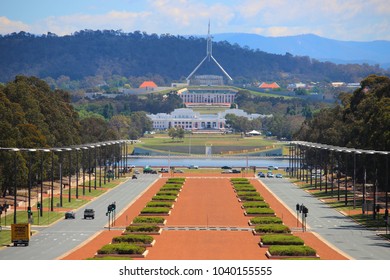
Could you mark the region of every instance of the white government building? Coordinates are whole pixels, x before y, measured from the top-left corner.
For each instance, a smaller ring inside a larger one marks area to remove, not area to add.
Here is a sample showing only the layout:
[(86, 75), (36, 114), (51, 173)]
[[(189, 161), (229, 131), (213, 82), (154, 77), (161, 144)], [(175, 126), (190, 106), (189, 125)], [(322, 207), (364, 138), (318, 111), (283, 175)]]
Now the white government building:
[(181, 109), (176, 109), (170, 114), (165, 113), (151, 114), (147, 116), (152, 120), (154, 130), (164, 130), (168, 129), (172, 127), (180, 127), (186, 130), (198, 131), (205, 130), (214, 130), (225, 131), (226, 127), (226, 121), (225, 116), (228, 114), (234, 114), (237, 116), (241, 116), (246, 117), (250, 120), (258, 118), (272, 117), (272, 115), (249, 114), (244, 111), (240, 109), (228, 109), (223, 112), (216, 114), (200, 114), (200, 113), (188, 108), (179, 108)]

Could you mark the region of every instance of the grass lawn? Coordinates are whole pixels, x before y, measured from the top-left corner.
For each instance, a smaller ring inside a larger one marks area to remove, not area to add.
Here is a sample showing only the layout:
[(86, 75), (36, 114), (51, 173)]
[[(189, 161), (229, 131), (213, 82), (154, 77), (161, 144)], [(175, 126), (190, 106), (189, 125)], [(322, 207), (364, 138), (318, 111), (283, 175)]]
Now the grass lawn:
[(1, 231), (0, 232), (0, 246), (5, 246), (11, 243), (11, 231), (9, 230), (3, 230)]
[[(33, 216), (33, 225), (48, 225), (54, 222), (63, 217), (64, 217), (64, 212), (56, 212), (57, 208), (56, 207), (54, 212), (50, 212), (44, 211), (42, 217), (38, 217), (39, 215), (37, 210), (33, 211), (32, 210)], [(17, 211), (16, 214), (16, 219), (17, 223), (26, 223), (28, 222), (27, 211)], [(8, 212), (6, 217), (5, 218), (2, 214), (1, 221), (1, 225), (4, 226), (6, 222), (7, 226), (10, 226), (13, 222), (13, 210), (12, 212)]]

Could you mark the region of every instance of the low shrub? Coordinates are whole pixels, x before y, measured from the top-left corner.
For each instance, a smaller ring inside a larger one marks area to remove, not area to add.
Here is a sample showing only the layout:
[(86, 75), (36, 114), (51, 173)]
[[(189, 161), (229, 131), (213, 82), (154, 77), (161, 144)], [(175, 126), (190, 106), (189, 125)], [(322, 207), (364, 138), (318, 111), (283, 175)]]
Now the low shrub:
[(146, 204), (146, 207), (164, 207), (171, 208), (173, 204), (173, 202), (165, 201), (151, 201)]
[(261, 195), (257, 192), (249, 191), (238, 191), (237, 194), (239, 196), (259, 196)]
[(257, 225), (255, 224), (282, 224), (282, 220), (278, 217), (255, 217), (251, 219), (250, 220), (251, 224)]
[(117, 243), (113, 244), (109, 244), (105, 245), (100, 249), (96, 252), (99, 254), (142, 254), (146, 251), (145, 247), (142, 247), (137, 245), (126, 243)]
[(245, 211), (247, 214), (275, 214), (275, 211), (272, 209), (268, 207), (264, 207), (266, 208), (246, 208)]
[(268, 248), (269, 253), (273, 256), (316, 256), (316, 251), (312, 248), (308, 246), (302, 245), (273, 245)]
[(134, 226), (136, 225), (131, 225), (126, 227), (126, 232), (130, 232), (128, 233), (135, 232), (159, 232), (160, 229), (161, 228), (155, 225), (140, 225)]
[(300, 237), (292, 235), (276, 234), (268, 234), (261, 237), (261, 242), (265, 245), (304, 245), (304, 242)]
[(133, 221), (134, 224), (163, 224), (165, 222), (165, 218), (161, 217), (155, 217), (149, 216), (145, 217), (139, 216), (137, 217), (135, 217)]
[(185, 178), (182, 178), (178, 177), (176, 178), (167, 178), (169, 179), (165, 182), (168, 184), (183, 184), (185, 182)]
[(182, 184), (177, 184), (171, 183), (173, 184), (165, 184), (159, 189), (162, 190), (179, 190), (183, 187)]
[(251, 192), (257, 191), (256, 188), (251, 185), (234, 185), (233, 188), (237, 191), (253, 191)]
[(176, 196), (168, 195), (155, 195), (152, 199), (152, 201), (175, 201), (177, 197)]
[(169, 212), (171, 209), (167, 207), (146, 207), (140, 211), (142, 212), (140, 213), (145, 214), (164, 214), (169, 213)]
[(245, 202), (242, 204), (244, 208), (269, 208), (269, 204), (263, 201), (248, 201), (250, 202)]
[(243, 201), (264, 201), (264, 198), (262, 197), (258, 194), (257, 196), (239, 196), (239, 198)]
[(128, 234), (124, 234), (126, 235), (117, 236), (112, 239), (112, 243), (120, 243), (124, 242), (129, 243), (133, 243), (150, 244), (152, 243), (154, 239), (152, 236), (146, 235)]
[(246, 178), (232, 178), (229, 180), (233, 183), (246, 182), (250, 183), (248, 182), (250, 181)]
[(178, 190), (161, 190), (157, 192), (156, 195), (159, 196), (176, 196), (178, 195), (180, 191)]
[(254, 230), (258, 233), (290, 233), (290, 228), (282, 224), (261, 224), (263, 225), (259, 225), (255, 226)]

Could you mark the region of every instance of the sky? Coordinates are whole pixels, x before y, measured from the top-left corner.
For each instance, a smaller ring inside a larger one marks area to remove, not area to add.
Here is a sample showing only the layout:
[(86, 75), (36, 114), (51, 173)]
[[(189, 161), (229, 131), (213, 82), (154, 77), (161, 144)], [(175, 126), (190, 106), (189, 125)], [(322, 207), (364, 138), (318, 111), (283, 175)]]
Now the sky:
[(209, 19), (212, 33), (252, 33), (270, 37), (306, 34), (315, 34), (327, 38), (345, 41), (359, 41), (390, 40), (390, 5), (389, 0), (240, 0), (213, 1), (209, 0), (77, 0), (0, 0), (0, 34), (4, 35), (10, 33), (23, 31), (38, 35), (45, 34), (49, 32), (62, 36), (86, 29), (95, 30), (121, 30), (125, 32), (139, 31), (149, 33), (179, 35), (199, 35), (206, 34)]

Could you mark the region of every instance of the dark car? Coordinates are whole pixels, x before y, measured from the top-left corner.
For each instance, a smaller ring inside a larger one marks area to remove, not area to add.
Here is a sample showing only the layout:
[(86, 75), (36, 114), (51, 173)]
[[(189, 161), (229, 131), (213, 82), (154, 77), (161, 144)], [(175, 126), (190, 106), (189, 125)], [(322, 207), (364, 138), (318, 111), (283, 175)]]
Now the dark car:
[(236, 169), (232, 169), (232, 173), (241, 173), (241, 171)]
[(221, 169), (233, 169), (231, 167), (227, 166), (222, 166)]
[(76, 214), (72, 211), (69, 211), (65, 213), (65, 219), (75, 219)]
[(84, 219), (94, 219), (95, 215), (95, 211), (92, 209), (85, 209), (84, 212)]
[(264, 173), (263, 172), (259, 172), (258, 175), (260, 178), (265, 178), (266, 177)]

